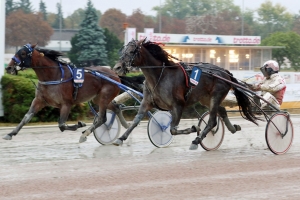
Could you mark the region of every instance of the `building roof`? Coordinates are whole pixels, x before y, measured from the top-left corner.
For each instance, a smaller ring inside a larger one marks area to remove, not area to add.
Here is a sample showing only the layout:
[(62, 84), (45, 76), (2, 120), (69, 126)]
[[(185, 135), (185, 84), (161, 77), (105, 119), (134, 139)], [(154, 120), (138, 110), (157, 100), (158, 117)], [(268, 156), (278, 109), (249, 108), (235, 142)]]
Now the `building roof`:
[(77, 29), (61, 29), (61, 32), (60, 29), (53, 29), (54, 31), (53, 35), (50, 38), (50, 40), (55, 40), (70, 41), (75, 34), (78, 33), (79, 30)]

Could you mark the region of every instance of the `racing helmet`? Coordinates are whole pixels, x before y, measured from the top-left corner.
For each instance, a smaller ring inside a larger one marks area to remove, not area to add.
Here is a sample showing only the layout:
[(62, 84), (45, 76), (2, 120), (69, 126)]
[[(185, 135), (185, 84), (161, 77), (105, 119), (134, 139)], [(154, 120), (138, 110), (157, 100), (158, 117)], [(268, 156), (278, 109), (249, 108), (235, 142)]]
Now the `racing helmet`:
[(273, 60), (268, 60), (270, 61), (266, 61), (260, 69), (264, 76), (268, 78), (269, 77), (273, 74), (276, 73), (278, 73), (279, 69), (279, 66), (277, 62)]

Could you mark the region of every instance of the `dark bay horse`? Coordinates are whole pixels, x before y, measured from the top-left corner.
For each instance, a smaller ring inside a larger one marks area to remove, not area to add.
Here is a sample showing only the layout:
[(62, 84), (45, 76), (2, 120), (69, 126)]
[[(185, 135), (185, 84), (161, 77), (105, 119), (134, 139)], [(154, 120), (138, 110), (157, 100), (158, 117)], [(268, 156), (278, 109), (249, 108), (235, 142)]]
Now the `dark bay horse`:
[[(77, 71), (78, 75), (74, 73), (73, 67), (58, 59), (63, 54), (57, 51), (45, 49), (40, 49), (33, 45), (27, 44), (18, 50), (6, 68), (7, 72), (14, 75), (17, 70), (21, 70), (27, 68), (32, 68), (35, 72), (38, 78), (38, 83), (35, 94), (35, 97), (32, 102), (30, 108), (18, 126), (10, 133), (3, 137), (2, 139), (11, 140), (13, 135), (14, 137), (26, 123), (28, 123), (37, 112), (46, 106), (51, 106), (60, 109), (60, 117), (58, 123), (59, 128), (61, 131), (68, 130), (74, 131), (81, 127), (85, 126), (83, 122), (70, 126), (65, 123), (67, 120), (72, 106), (74, 105), (92, 100), (95, 104), (99, 106), (98, 119), (94, 121), (93, 125), (86, 130), (84, 132), (80, 138), (80, 142), (84, 142), (87, 136), (106, 121), (106, 109), (108, 108), (114, 110), (114, 106), (109, 103), (118, 95), (120, 91), (119, 87), (115, 84), (94, 75), (90, 72), (96, 71), (118, 82), (121, 82), (116, 73), (110, 69), (98, 66), (85, 68), (81, 71)], [(82, 77), (84, 75), (83, 83), (81, 85), (77, 85), (74, 82), (74, 77), (78, 76)], [(77, 90), (75, 86), (80, 86)]]
[[(114, 67), (114, 69), (119, 75), (126, 74), (131, 67), (139, 67), (142, 71), (146, 79), (143, 93), (144, 95), (140, 108), (131, 125), (121, 137), (114, 142), (115, 145), (121, 145), (127, 138), (133, 129), (137, 126), (144, 116), (146, 112), (155, 107), (161, 110), (169, 110), (172, 115), (172, 120), (170, 130), (172, 135), (184, 134), (199, 131), (198, 127), (194, 127), (184, 130), (177, 130), (177, 129), (184, 107), (191, 105), (199, 101), (200, 103), (208, 108), (210, 112), (210, 117), (207, 125), (193, 141), (190, 147), (191, 150), (197, 149), (200, 142), (212, 128), (216, 126), (217, 122), (216, 118), (217, 114), (223, 119), (228, 129), (233, 133), (240, 130), (240, 126), (231, 124), (227, 115), (226, 109), (220, 105), (226, 96), (230, 89), (233, 89), (239, 105), (241, 115), (246, 119), (256, 124), (257, 117), (251, 112), (251, 102), (246, 94), (239, 88), (232, 83), (239, 84), (237, 80), (232, 76), (230, 72), (212, 64), (203, 64), (199, 66), (204, 68), (199, 83), (196, 87), (190, 88), (186, 83), (186, 77), (183, 69), (179, 64), (172, 61), (173, 57), (161, 48), (159, 44), (143, 40), (137, 41), (132, 39), (121, 51), (121, 57)], [(210, 73), (213, 73), (231, 82), (225, 81), (212, 76)]]

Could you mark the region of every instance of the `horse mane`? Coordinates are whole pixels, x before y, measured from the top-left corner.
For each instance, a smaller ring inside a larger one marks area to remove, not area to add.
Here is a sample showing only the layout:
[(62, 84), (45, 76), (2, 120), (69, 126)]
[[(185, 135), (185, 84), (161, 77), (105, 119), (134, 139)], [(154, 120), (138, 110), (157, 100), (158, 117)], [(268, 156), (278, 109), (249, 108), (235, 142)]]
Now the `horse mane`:
[(37, 50), (39, 52), (45, 54), (43, 55), (49, 58), (54, 61), (58, 61), (60, 56), (63, 56), (64, 54), (62, 52), (48, 49), (40, 48), (35, 48), (35, 50)]
[(147, 49), (150, 54), (156, 59), (161, 61), (167, 66), (172, 66), (176, 64), (170, 59), (174, 58), (168, 53), (157, 43), (149, 41), (148, 41), (144, 43), (143, 42), (143, 47)]

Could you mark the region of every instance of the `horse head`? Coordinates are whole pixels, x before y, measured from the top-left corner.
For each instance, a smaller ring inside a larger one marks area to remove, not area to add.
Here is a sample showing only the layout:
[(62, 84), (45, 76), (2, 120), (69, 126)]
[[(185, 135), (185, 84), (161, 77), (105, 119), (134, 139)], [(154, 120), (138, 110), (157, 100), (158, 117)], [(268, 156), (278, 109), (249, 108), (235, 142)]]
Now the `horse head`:
[(124, 75), (130, 71), (132, 67), (137, 66), (139, 65), (140, 53), (142, 46), (144, 43), (146, 39), (145, 37), (145, 39), (138, 41), (133, 39), (126, 45), (121, 48), (119, 52), (120, 56), (119, 60), (112, 69), (119, 75)]
[(18, 50), (6, 68), (7, 73), (14, 75), (17, 75), (18, 71), (23, 69), (28, 68), (31, 66), (32, 54), (36, 45), (27, 44), (22, 47), (22, 48)]

